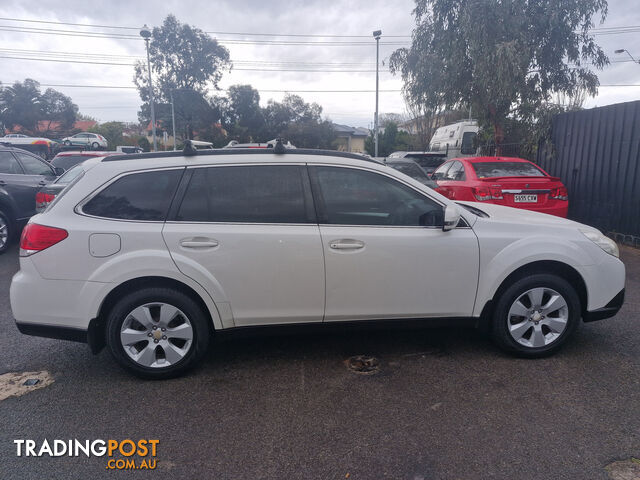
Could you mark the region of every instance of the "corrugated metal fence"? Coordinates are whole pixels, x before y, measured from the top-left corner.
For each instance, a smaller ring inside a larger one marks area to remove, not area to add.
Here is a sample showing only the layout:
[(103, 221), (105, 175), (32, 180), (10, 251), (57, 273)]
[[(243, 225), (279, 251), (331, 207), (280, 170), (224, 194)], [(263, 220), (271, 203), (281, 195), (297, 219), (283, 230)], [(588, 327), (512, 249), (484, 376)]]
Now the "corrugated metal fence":
[(636, 101), (562, 114), (554, 119), (552, 131), (552, 147), (541, 147), (538, 152), (537, 163), (552, 175), (560, 177), (569, 190), (569, 218), (594, 226), (608, 233), (613, 233), (618, 240), (640, 247), (640, 101)]

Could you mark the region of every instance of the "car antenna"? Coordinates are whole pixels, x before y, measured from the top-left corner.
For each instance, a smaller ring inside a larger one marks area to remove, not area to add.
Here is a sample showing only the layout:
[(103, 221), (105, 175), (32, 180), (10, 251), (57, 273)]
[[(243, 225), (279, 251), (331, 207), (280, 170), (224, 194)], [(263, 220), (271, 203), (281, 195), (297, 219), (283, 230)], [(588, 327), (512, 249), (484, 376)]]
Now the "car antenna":
[(281, 138), (277, 138), (275, 146), (273, 150), (275, 154), (285, 154), (286, 152), (286, 148), (283, 144)]
[(183, 152), (184, 156), (192, 156), (197, 155), (197, 149), (193, 146), (192, 141), (188, 139), (184, 141), (184, 147)]

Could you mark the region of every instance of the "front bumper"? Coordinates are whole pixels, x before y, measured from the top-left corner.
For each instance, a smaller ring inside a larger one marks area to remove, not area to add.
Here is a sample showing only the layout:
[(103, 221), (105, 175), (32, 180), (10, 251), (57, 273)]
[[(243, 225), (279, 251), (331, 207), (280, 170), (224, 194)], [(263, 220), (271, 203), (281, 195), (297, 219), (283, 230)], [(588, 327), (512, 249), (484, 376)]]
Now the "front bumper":
[(612, 300), (603, 307), (592, 311), (586, 311), (583, 316), (584, 322), (590, 322), (604, 319), (612, 317), (616, 315), (621, 308), (624, 302), (625, 293), (625, 289), (622, 289)]

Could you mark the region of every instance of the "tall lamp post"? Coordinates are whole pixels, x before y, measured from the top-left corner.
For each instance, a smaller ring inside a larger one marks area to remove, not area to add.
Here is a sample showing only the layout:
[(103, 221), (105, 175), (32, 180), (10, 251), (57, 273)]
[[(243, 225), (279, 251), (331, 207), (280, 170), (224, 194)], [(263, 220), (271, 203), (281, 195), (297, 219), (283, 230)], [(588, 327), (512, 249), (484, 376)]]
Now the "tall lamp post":
[(151, 31), (147, 25), (145, 24), (140, 31), (140, 36), (145, 40), (147, 59), (149, 88), (150, 102), (151, 118), (152, 126), (153, 148), (154, 151), (157, 151), (156, 125), (155, 114), (154, 100), (152, 82), (149, 48), (150, 39), (152, 35)]
[(173, 150), (176, 151), (176, 138), (175, 117), (174, 103), (173, 92), (173, 88), (170, 92), (171, 106), (172, 121), (173, 141)]
[(618, 49), (613, 52), (616, 54), (621, 54), (626, 52), (633, 62), (640, 64), (640, 60), (636, 60), (626, 49)]
[(375, 107), (374, 130), (374, 136), (375, 152), (374, 156), (378, 158), (378, 140), (379, 126), (378, 122), (379, 89), (379, 41), (382, 34), (382, 30), (377, 30), (373, 32), (373, 36), (376, 41), (376, 96)]

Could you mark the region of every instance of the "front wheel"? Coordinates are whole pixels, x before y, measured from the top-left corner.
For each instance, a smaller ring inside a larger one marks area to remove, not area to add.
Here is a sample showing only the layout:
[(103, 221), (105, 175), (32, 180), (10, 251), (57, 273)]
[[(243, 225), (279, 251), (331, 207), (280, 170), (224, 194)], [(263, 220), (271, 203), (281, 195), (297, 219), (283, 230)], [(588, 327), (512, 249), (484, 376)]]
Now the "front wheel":
[(67, 140), (66, 140), (62, 143), (66, 146), (71, 146), (71, 141)]
[(552, 274), (534, 274), (517, 281), (506, 289), (498, 299), (493, 317), (492, 334), (495, 341), (502, 349), (520, 356), (531, 358), (543, 357), (552, 354), (562, 347), (577, 327), (581, 316), (580, 299), (574, 288), (564, 279)]
[(134, 292), (122, 298), (111, 311), (107, 319), (107, 340), (111, 353), (119, 364), (132, 373), (140, 377), (150, 379), (164, 379), (180, 375), (200, 362), (206, 352), (209, 341), (209, 330), (207, 317), (198, 304), (188, 296), (178, 291), (166, 288), (146, 288)]

